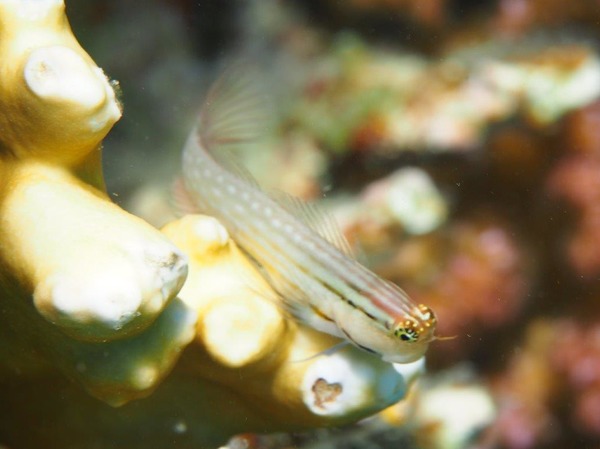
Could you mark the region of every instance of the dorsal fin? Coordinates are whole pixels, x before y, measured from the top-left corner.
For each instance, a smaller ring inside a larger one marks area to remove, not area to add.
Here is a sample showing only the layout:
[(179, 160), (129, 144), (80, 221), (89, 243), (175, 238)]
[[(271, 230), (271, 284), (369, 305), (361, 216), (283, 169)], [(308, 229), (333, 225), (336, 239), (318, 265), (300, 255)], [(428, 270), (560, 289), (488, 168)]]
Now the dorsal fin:
[(204, 148), (214, 154), (218, 154), (223, 148), (235, 149), (246, 146), (256, 141), (267, 134), (272, 124), (274, 113), (260, 79), (258, 70), (250, 64), (238, 63), (226, 70), (209, 91), (204, 105), (201, 110), (198, 126), (198, 137)]
[(269, 194), (277, 203), (334, 246), (344, 254), (350, 258), (355, 259), (355, 255), (349, 243), (342, 233), (334, 218), (329, 214), (323, 211), (317, 204), (304, 202), (300, 199), (281, 191), (276, 191)]

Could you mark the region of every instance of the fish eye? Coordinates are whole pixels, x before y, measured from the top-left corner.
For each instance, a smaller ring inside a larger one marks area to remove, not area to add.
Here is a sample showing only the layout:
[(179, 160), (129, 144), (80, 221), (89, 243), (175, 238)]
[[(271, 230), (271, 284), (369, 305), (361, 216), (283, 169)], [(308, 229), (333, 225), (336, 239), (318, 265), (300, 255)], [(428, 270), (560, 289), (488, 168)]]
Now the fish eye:
[(403, 341), (412, 343), (418, 341), (419, 337), (419, 333), (414, 328), (399, 327), (394, 331), (394, 335), (398, 338)]

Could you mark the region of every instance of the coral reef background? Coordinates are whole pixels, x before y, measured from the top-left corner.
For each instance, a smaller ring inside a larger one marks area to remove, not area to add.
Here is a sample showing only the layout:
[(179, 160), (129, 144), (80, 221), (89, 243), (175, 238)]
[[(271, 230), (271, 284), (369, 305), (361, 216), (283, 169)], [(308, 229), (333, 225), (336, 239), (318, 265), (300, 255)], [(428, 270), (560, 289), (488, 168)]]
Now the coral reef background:
[(66, 3), (77, 38), (106, 73), (120, 83), (125, 114), (104, 143), (104, 167), (109, 195), (124, 208), (159, 227), (175, 218), (169, 202), (170, 184), (179, 171), (180, 152), (210, 81), (228, 64), (240, 58), (255, 60), (266, 69), (277, 105), (277, 128), (264, 147), (242, 157), (263, 185), (321, 202), (336, 216), (349, 240), (359, 248), (370, 266), (437, 311), (441, 336), (454, 338), (434, 343), (428, 356), (428, 373), (408, 400), (367, 421), (339, 430), (270, 436), (244, 435), (230, 442), (230, 448), (350, 448), (355, 447), (502, 448), (506, 449), (600, 447), (600, 58), (600, 3), (592, 0), (551, 1), (533, 0), (350, 0), (346, 1), (206, 0), (199, 1), (79, 0)]

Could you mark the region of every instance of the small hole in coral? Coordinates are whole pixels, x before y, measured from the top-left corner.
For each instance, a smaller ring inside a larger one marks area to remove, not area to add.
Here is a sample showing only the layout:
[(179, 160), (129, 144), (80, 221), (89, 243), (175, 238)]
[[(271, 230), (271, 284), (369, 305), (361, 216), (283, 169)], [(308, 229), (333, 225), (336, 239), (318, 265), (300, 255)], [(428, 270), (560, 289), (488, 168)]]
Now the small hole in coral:
[(321, 408), (325, 408), (325, 404), (335, 401), (338, 396), (342, 393), (343, 389), (342, 385), (339, 383), (328, 383), (324, 378), (320, 378), (315, 381), (312, 388), (315, 398), (315, 406)]

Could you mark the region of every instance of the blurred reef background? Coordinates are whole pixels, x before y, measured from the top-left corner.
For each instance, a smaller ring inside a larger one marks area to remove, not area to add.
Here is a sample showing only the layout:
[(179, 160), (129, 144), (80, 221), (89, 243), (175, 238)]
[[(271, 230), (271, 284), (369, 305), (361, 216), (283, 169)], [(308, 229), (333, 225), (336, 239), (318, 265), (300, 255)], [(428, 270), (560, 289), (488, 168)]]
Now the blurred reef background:
[(322, 203), (336, 216), (349, 240), (360, 248), (371, 267), (407, 290), (416, 302), (427, 304), (438, 313), (440, 335), (454, 338), (433, 343), (428, 356), (428, 372), (407, 401), (353, 427), (292, 435), (242, 436), (230, 441), (230, 448), (502, 448), (506, 449), (600, 447), (600, 100), (600, 2), (596, 0), (299, 0), (291, 1), (261, 0), (68, 0), (67, 11), (76, 36), (106, 73), (120, 83), (124, 115), (104, 143), (104, 167), (109, 193), (117, 203), (159, 227), (174, 218), (169, 202), (170, 184), (179, 172), (181, 148), (195, 121), (206, 88), (230, 62), (243, 58), (256, 61), (264, 70), (277, 106), (277, 127), (263, 147), (243, 157), (262, 185)]

